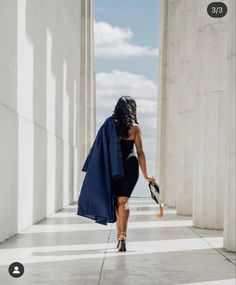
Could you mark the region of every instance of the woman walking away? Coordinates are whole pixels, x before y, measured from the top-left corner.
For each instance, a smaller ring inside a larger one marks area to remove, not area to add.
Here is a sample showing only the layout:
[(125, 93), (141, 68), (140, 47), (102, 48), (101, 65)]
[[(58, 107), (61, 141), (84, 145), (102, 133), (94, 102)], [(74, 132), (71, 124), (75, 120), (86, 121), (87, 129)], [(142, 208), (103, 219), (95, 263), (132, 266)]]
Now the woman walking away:
[[(128, 201), (131, 195), (139, 177), (139, 164), (144, 177), (148, 182), (155, 182), (155, 179), (147, 174), (145, 154), (143, 150), (141, 133), (141, 129), (137, 121), (136, 112), (136, 102), (131, 96), (122, 96), (118, 101), (112, 115), (107, 118), (99, 130), (82, 169), (86, 173), (79, 196), (77, 214), (94, 220), (98, 223), (104, 224), (116, 222), (117, 234), (117, 245), (118, 251), (126, 251), (127, 223), (128, 225), (129, 212)], [(135, 144), (137, 155), (135, 154), (134, 146)]]
[[(145, 179), (152, 182), (156, 181), (153, 177), (149, 177), (146, 170), (146, 163), (145, 154), (142, 146), (141, 129), (137, 121), (136, 112), (136, 102), (131, 96), (123, 96), (118, 101), (115, 107), (113, 116), (115, 121), (118, 137), (120, 137), (120, 141), (124, 171), (124, 176), (118, 179), (112, 180), (112, 190), (115, 197), (116, 213), (117, 219), (116, 223), (117, 233), (117, 247), (119, 251), (126, 251), (126, 246), (127, 226), (129, 215), (128, 201), (138, 180), (139, 174), (139, 163)], [(134, 149), (134, 143), (136, 148), (137, 156), (136, 155)]]

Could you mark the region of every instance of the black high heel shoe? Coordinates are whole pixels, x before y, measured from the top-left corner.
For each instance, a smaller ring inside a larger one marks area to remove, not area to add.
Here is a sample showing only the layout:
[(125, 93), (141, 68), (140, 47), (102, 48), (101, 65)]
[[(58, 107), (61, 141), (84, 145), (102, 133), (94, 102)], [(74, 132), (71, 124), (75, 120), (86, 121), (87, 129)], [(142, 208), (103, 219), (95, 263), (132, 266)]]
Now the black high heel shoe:
[(121, 251), (126, 251), (126, 233), (122, 232), (121, 231), (120, 235), (124, 235), (125, 237), (125, 239), (119, 239), (120, 243), (119, 241), (118, 251), (123, 252)]
[(121, 240), (120, 243), (118, 251), (121, 252), (125, 252), (126, 250), (126, 240)]

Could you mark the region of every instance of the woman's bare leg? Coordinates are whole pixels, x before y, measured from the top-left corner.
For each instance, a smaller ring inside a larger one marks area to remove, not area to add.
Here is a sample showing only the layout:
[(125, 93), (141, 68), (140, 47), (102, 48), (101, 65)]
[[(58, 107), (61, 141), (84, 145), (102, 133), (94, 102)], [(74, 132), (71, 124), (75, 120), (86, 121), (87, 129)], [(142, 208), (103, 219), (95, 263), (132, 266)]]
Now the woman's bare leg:
[[(129, 215), (129, 210), (127, 206), (128, 199), (129, 199), (128, 197), (120, 196), (121, 197), (117, 197), (117, 214), (119, 229), (121, 233), (126, 233), (127, 231), (127, 227)], [(125, 236), (124, 234), (119, 237), (123, 240), (124, 238), (125, 240)]]
[(115, 203), (116, 217), (117, 218), (116, 225), (117, 233), (118, 235), (121, 231), (120, 224), (120, 220), (118, 210), (118, 199), (116, 196), (116, 205)]

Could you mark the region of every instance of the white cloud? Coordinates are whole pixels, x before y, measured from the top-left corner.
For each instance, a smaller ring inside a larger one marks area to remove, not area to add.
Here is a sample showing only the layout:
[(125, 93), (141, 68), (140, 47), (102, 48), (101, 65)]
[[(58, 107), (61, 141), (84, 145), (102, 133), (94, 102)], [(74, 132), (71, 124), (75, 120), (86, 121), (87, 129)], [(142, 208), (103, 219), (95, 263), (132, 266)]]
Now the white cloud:
[[(155, 83), (141, 75), (131, 73), (123, 71), (117, 70), (113, 70), (108, 73), (98, 73), (96, 76), (96, 90), (97, 120), (97, 126), (100, 126), (106, 117), (111, 115), (118, 100), (122, 96), (132, 96), (136, 100), (137, 106), (137, 116), (139, 121), (144, 125), (147, 133), (154, 131), (156, 124), (155, 125), (157, 110), (157, 106), (156, 102), (157, 98), (157, 87)], [(146, 128), (148, 126), (148, 131)]]
[(124, 95), (128, 95), (137, 98), (142, 99), (146, 99), (146, 98), (155, 100), (156, 98), (157, 87), (154, 82), (141, 75), (136, 74), (118, 70), (115, 69), (108, 73), (104, 73), (102, 72), (97, 74), (96, 77), (97, 95), (104, 97), (110, 97), (111, 95), (120, 97)]
[(133, 31), (129, 28), (122, 28), (117, 26), (113, 27), (109, 23), (103, 22), (96, 22), (95, 20), (94, 27), (94, 32), (95, 54), (96, 57), (119, 57), (142, 56), (151, 56), (158, 57), (158, 49), (154, 49), (146, 46), (140, 46), (133, 43), (131, 41), (133, 37)]

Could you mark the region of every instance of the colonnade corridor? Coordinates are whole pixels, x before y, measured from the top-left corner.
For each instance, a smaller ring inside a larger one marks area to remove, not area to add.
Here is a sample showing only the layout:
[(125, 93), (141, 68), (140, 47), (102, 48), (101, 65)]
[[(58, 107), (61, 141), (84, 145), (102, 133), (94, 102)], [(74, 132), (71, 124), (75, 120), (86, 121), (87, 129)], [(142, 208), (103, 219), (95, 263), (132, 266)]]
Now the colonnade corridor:
[[(155, 214), (160, 209), (150, 198), (130, 198), (130, 215), (127, 240), (127, 252), (117, 252), (116, 245), (116, 235), (115, 224), (109, 224), (105, 226), (97, 224), (90, 220), (76, 215), (77, 204), (73, 204), (50, 216), (39, 223), (32, 226), (15, 236), (9, 239), (0, 245), (0, 284), (22, 284), (26, 285), (37, 284), (43, 284), (116, 285), (127, 285), (142, 284), (154, 285), (159, 284), (163, 285), (172, 284), (231, 285), (235, 284), (235, 253), (223, 251), (223, 232), (216, 230), (206, 230), (192, 227), (192, 216), (176, 215), (175, 208), (165, 208), (163, 217), (158, 219)], [(19, 278), (12, 278), (8, 272), (8, 265), (15, 261), (20, 262), (24, 265), (24, 274)]]

